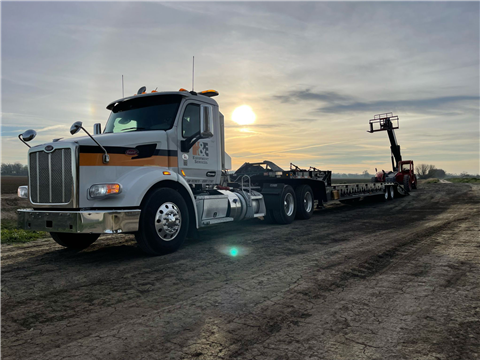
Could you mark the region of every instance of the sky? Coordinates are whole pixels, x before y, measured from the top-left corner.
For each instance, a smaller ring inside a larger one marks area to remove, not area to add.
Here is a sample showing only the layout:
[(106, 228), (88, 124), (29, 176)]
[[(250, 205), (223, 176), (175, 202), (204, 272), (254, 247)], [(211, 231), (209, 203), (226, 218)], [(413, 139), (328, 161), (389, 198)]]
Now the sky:
[[(351, 173), (391, 168), (389, 142), (386, 132), (367, 133), (368, 122), (375, 114), (391, 112), (400, 117), (400, 128), (396, 133), (404, 160), (432, 164), (451, 173), (479, 173), (479, 2), (473, 2), (171, 2), (167, 3), (103, 2), (1, 2), (2, 162), (27, 162), (27, 149), (16, 137), (20, 133), (33, 127), (39, 135), (31, 143), (38, 144), (60, 137), (70, 137), (69, 128), (74, 121), (82, 121), (88, 130), (98, 121), (104, 126), (110, 112), (104, 107), (122, 96), (121, 75), (125, 80), (125, 95), (132, 95), (143, 85), (149, 90), (168, 91), (191, 87), (192, 56), (195, 56), (195, 90), (216, 89), (220, 94), (216, 99), (225, 118), (226, 150), (232, 158), (233, 168), (238, 168), (242, 163), (269, 160), (286, 169), (291, 162), (303, 167), (311, 166), (342, 173)], [(232, 121), (232, 111), (242, 105), (249, 105), (257, 116), (254, 125), (242, 126)]]

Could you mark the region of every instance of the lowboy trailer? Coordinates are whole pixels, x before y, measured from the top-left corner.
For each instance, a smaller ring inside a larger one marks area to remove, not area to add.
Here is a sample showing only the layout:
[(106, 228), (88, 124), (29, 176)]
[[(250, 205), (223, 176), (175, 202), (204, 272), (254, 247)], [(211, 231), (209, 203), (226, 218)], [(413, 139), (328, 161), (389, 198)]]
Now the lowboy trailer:
[(331, 172), (312, 168), (305, 170), (292, 165), (288, 172), (269, 162), (243, 165), (233, 176), (229, 174), (231, 159), (225, 151), (224, 118), (214, 97), (219, 93), (213, 90), (198, 92), (184, 90), (147, 93), (144, 86), (135, 95), (114, 101), (106, 107), (111, 112), (103, 133), (100, 124), (95, 124), (93, 136), (84, 128), (81, 122), (75, 122), (70, 129), (72, 135), (82, 130), (89, 136), (69, 139), (55, 139), (51, 142), (31, 147), (27, 143), (35, 138), (36, 132), (30, 129), (18, 136), (28, 147), (28, 185), (19, 187), (18, 196), (29, 199), (32, 208), (18, 210), (18, 224), (23, 229), (47, 231), (57, 243), (68, 248), (83, 249), (94, 243), (101, 234), (134, 233), (139, 247), (148, 254), (156, 255), (176, 251), (188, 236), (195, 236), (197, 229), (215, 224), (261, 218), (287, 225), (296, 218), (307, 219), (311, 217), (315, 207), (334, 200), (353, 203), (362, 197), (382, 195), (385, 199), (392, 198), (396, 188), (402, 186), (389, 180), (373, 183), (331, 185)]

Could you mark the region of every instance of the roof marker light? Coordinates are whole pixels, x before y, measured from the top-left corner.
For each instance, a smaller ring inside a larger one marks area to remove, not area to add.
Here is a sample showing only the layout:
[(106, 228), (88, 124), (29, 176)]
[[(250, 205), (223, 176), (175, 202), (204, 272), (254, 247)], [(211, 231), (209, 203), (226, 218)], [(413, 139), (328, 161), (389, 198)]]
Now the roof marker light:
[(212, 97), (217, 96), (219, 95), (218, 91), (210, 89), (211, 90), (205, 90), (198, 93), (201, 95), (203, 95), (208, 97)]

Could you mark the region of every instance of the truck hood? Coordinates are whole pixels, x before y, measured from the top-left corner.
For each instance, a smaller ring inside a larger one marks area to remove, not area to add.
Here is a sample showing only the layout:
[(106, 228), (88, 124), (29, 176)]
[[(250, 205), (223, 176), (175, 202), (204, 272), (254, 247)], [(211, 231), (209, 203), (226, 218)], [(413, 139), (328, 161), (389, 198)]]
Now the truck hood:
[[(139, 145), (156, 143), (166, 140), (166, 132), (162, 130), (157, 130), (153, 131), (135, 131), (124, 133), (113, 133), (94, 135), (93, 136), (102, 146), (107, 147), (115, 146), (116, 147), (120, 146), (125, 147), (135, 147)], [(91, 138), (87, 136), (81, 137), (74, 137), (60, 140), (55, 142), (51, 142), (38, 145), (32, 146), (31, 151), (36, 151), (48, 145), (55, 147), (67, 147), (76, 144), (83, 146), (98, 146)], [(165, 148), (168, 145), (164, 144)]]

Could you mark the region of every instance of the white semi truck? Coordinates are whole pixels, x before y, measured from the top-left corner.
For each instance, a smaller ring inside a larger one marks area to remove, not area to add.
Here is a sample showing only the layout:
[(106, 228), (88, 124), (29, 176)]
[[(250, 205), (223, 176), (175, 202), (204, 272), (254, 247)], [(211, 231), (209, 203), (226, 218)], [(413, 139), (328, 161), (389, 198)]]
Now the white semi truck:
[[(331, 186), (331, 172), (314, 169), (303, 170), (293, 166), (288, 172), (269, 162), (245, 164), (235, 174), (234, 179), (226, 173), (231, 167), (231, 159), (225, 151), (224, 120), (217, 103), (212, 97), (219, 94), (213, 90), (197, 92), (182, 89), (170, 92), (146, 92), (143, 86), (135, 95), (114, 101), (106, 107), (111, 112), (103, 133), (100, 124), (95, 124), (93, 137), (84, 129), (81, 122), (75, 122), (70, 129), (72, 135), (83, 129), (89, 136), (69, 139), (56, 139), (49, 143), (31, 147), (28, 153), (29, 184), (18, 189), (18, 196), (29, 199), (33, 208), (18, 210), (19, 226), (24, 229), (47, 231), (57, 243), (69, 248), (82, 249), (92, 244), (101, 234), (134, 233), (139, 246), (146, 253), (156, 255), (176, 251), (188, 236), (194, 236), (198, 228), (216, 224), (258, 218), (281, 224), (290, 224), (295, 218), (306, 219), (311, 217), (315, 207), (332, 200), (354, 201), (366, 196), (381, 195), (388, 199), (403, 190), (392, 182), (341, 185)], [(29, 130), (18, 137), (25, 144), (36, 136), (35, 131)]]

